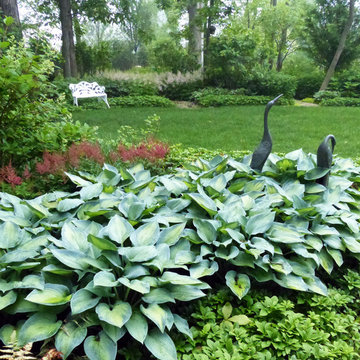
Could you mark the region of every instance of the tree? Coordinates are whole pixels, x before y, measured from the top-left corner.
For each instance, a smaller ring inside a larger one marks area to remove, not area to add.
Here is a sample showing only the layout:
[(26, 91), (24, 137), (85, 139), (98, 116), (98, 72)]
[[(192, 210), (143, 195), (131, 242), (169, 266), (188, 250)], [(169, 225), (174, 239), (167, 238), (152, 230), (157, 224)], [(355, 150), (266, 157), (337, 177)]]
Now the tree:
[[(341, 37), (349, 19), (349, 0), (315, 0), (314, 6), (310, 8), (306, 17), (304, 33), (304, 48), (319, 66), (325, 69), (329, 68), (339, 45)], [(360, 17), (358, 8), (354, 8), (354, 19), (346, 37), (346, 41), (340, 58), (338, 60), (336, 67), (338, 69), (345, 69), (349, 67), (353, 61), (359, 57), (360, 53)]]
[(22, 38), (21, 29), (21, 24), (20, 20), (18, 7), (17, 0), (0, 0), (0, 19), (4, 17), (11, 17), (14, 19), (14, 23), (11, 30), (15, 29), (14, 31), (18, 38)]
[(348, 19), (341, 34), (340, 40), (334, 56), (330, 65), (328, 69), (322, 84), (320, 88), (320, 90), (325, 90), (329, 84), (330, 80), (334, 73), (342, 53), (345, 47), (346, 41), (347, 38), (351, 28), (354, 18), (354, 14), (355, 10), (354, 8), (355, 4), (355, 0), (350, 0), (349, 3), (349, 14)]
[(72, 14), (71, 4), (70, 0), (57, 0), (59, 9), (61, 26), (62, 32), (62, 52), (64, 59), (64, 77), (77, 77), (77, 67), (75, 50), (74, 37)]

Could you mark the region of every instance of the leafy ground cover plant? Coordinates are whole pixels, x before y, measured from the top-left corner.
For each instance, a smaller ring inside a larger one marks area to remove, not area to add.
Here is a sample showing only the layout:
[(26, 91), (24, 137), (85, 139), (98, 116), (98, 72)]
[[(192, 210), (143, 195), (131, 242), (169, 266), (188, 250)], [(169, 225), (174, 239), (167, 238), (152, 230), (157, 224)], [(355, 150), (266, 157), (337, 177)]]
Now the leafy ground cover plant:
[(188, 306), (186, 312), (194, 339), (177, 336), (175, 341), (181, 360), (199, 360), (222, 359), (242, 360), (259, 359), (359, 359), (359, 323), (354, 320), (358, 317), (359, 305), (357, 299), (359, 295), (359, 287), (351, 287), (352, 280), (359, 281), (359, 271), (350, 271), (343, 277), (340, 273), (336, 273), (336, 278), (343, 282), (335, 281), (337, 286), (329, 288), (329, 297), (306, 293), (283, 292), (278, 289), (276, 297), (268, 290), (253, 289), (240, 301), (228, 291), (223, 289)]
[[(140, 343), (155, 357), (161, 360), (177, 359), (176, 348), (168, 333), (173, 328), (191, 337), (187, 321), (179, 315), (180, 303), (203, 297), (214, 281), (213, 275), (219, 276), (239, 300), (248, 293), (251, 283), (273, 282), (285, 288), (327, 295), (328, 290), (321, 278), (343, 264), (347, 258), (358, 259), (360, 251), (358, 218), (359, 170), (350, 160), (336, 159), (327, 189), (316, 182), (326, 171), (315, 167), (315, 158), (299, 150), (281, 157), (272, 154), (260, 175), (249, 168), (249, 157), (239, 161), (219, 156), (210, 161), (202, 160), (172, 175), (153, 176), (140, 164), (128, 169), (104, 165), (103, 171), (97, 176), (82, 172), (68, 177), (80, 188), (73, 193), (55, 192), (25, 201), (5, 193), (0, 194), (0, 260), (1, 266), (0, 307), (5, 324), (0, 330), (0, 339), (6, 344), (16, 339), (19, 345), (55, 338), (55, 348), (67, 357), (73, 352), (83, 352), (92, 360), (115, 359), (121, 340), (131, 338)], [(238, 320), (229, 315), (227, 321), (234, 322)]]
[[(262, 96), (256, 96), (234, 95), (205, 95), (197, 98), (197, 103), (202, 106), (206, 107), (211, 106), (221, 106), (242, 105), (263, 105), (268, 103), (271, 99), (270, 97)], [(284, 98), (280, 102), (280, 104), (289, 105), (293, 104), (293, 100)]]

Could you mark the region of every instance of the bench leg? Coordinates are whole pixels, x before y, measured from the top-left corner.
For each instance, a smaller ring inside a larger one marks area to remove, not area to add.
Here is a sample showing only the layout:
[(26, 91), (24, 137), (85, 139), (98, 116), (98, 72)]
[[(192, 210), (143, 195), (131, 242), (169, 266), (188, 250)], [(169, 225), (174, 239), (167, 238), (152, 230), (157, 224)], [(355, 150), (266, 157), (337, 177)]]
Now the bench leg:
[(78, 106), (78, 100), (75, 96), (73, 99), (74, 101), (74, 105)]
[(109, 104), (107, 100), (107, 95), (103, 96), (102, 98), (106, 104), (108, 108), (110, 108)]

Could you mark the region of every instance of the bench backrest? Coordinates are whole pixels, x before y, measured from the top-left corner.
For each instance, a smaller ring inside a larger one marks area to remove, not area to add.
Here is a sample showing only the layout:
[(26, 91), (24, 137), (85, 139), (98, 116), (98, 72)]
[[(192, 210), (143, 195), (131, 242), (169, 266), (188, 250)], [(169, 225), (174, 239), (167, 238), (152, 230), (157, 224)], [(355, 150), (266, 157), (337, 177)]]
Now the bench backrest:
[(100, 86), (97, 82), (93, 82), (91, 83), (84, 81), (81, 82), (77, 84), (69, 84), (69, 87), (73, 94), (76, 93), (81, 95), (82, 94), (104, 94), (105, 92), (105, 88), (104, 86)]

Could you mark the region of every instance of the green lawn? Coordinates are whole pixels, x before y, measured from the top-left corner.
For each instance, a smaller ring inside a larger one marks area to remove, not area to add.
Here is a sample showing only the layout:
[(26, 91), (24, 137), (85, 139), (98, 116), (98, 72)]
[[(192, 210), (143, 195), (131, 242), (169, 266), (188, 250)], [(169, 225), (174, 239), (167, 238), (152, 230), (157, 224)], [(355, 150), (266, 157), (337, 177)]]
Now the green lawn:
[[(232, 107), (184, 109), (176, 108), (115, 108), (107, 110), (92, 110), (73, 113), (73, 119), (99, 126), (99, 135), (103, 138), (111, 138), (116, 137), (117, 128), (121, 125), (130, 125), (136, 127), (142, 127), (147, 116), (155, 113), (161, 117), (161, 122), (159, 138), (172, 144), (181, 143), (186, 146), (228, 150), (251, 150), (255, 148), (262, 136), (264, 106), (235, 106)], [(358, 138), (360, 127), (360, 108), (325, 107), (274, 106), (269, 115), (269, 125), (273, 140), (273, 152), (288, 152), (302, 147), (307, 152), (316, 152), (318, 145), (327, 134), (334, 134), (337, 140), (335, 153), (344, 157), (360, 157), (360, 142)]]

